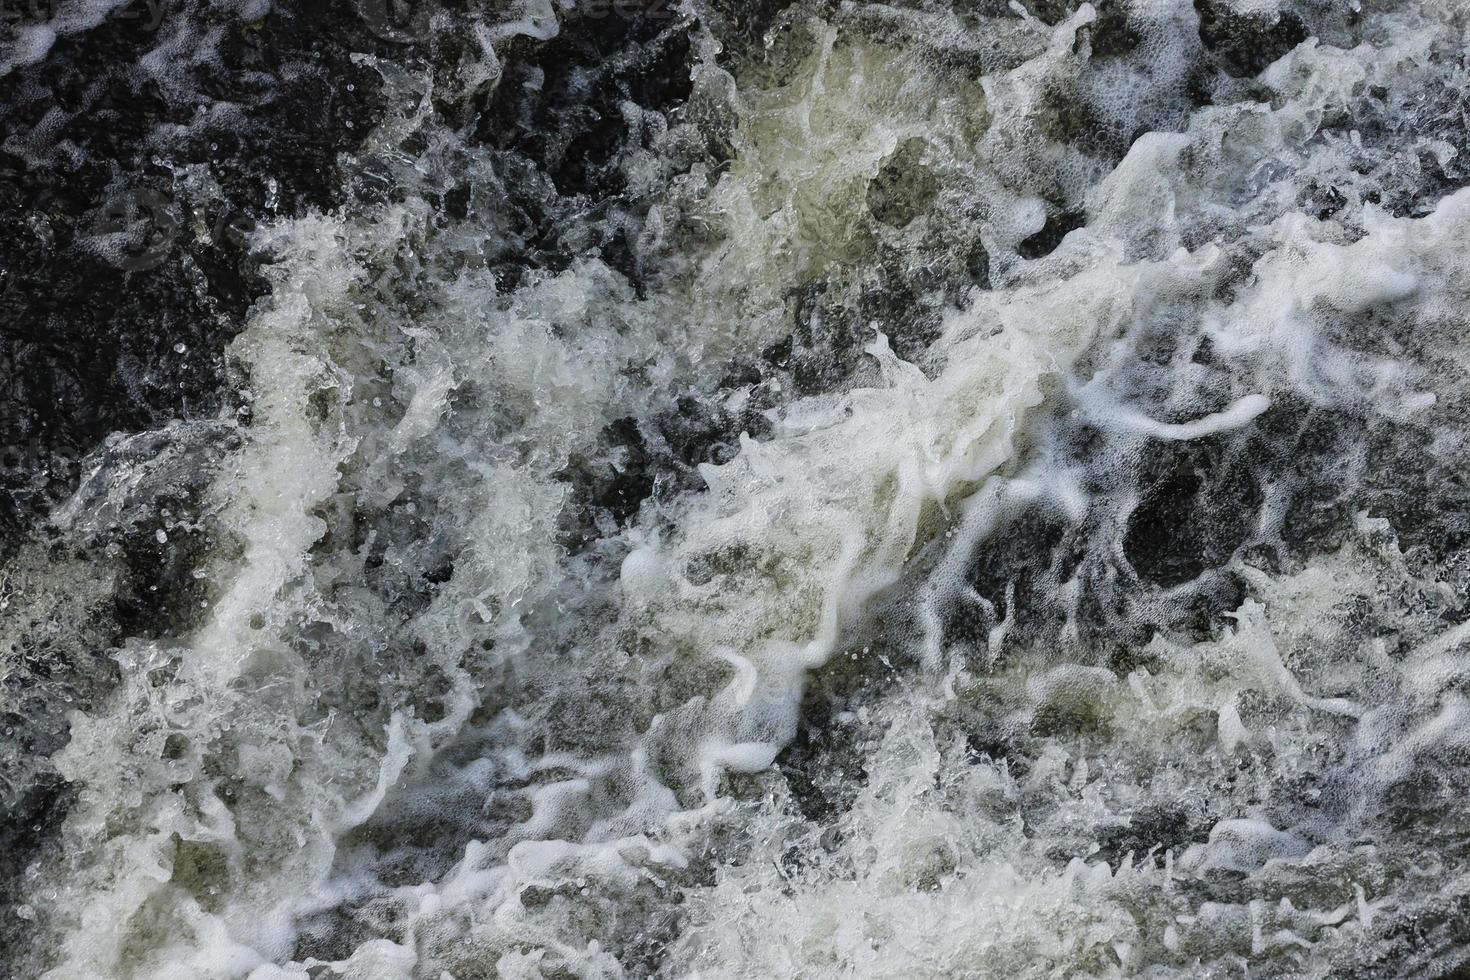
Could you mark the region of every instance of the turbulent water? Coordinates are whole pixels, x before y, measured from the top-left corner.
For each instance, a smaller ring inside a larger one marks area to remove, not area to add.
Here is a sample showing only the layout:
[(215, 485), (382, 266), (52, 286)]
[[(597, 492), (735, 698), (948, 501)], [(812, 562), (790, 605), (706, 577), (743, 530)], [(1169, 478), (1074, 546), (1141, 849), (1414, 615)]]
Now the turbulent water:
[(0, 10), (4, 461), (0, 471), (0, 962), (24, 980), (513, 980), (589, 978), (1409, 978), (1470, 976), (1470, 254), (1470, 8), (1457, 0), (1017, 0), (794, 0), (471, 0), (467, 3), (61, 0)]

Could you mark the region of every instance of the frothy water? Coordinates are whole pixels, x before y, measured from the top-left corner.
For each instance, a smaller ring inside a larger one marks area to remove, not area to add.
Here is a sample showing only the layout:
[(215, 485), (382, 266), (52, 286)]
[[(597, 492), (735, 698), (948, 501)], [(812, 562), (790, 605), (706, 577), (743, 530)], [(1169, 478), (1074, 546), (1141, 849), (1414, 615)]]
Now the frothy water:
[[(79, 542), (143, 521), (186, 580), (178, 629), (95, 651), (92, 688), (48, 762), (75, 793), (57, 837), (25, 868), (12, 969), (49, 980), (731, 977), (1413, 977), (1447, 975), (1469, 957), (1470, 628), (1465, 618), (1467, 366), (1462, 337), (1470, 290), (1463, 10), (1455, 4), (1144, 3), (1097, 5), (799, 3), (747, 10), (694, 0), (655, 9), (527, 2), (429, 11), (378, 30), (404, 52), (358, 56), (382, 80), (383, 118), (342, 158), (343, 204), (246, 228), (268, 284), (226, 352), (240, 395), (218, 416), (115, 437), (83, 460), (76, 493), (51, 511), (52, 535)], [(18, 551), (7, 582), (11, 653), (42, 628), (82, 647), (107, 587), (33, 545)], [(30, 24), (4, 64), (45, 54)], [(107, 11), (68, 12), (77, 31)]]

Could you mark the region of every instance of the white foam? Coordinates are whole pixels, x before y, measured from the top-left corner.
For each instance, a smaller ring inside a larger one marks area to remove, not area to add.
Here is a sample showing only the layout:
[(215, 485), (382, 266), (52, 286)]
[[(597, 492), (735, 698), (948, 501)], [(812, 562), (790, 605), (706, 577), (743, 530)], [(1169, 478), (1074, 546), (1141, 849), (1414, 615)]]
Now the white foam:
[[(1425, 626), (1450, 585), (1422, 579), (1368, 521), (1304, 569), (1261, 571), (1234, 552), (1219, 559), (1252, 592), (1202, 627), (1169, 631), (1126, 607), (1087, 613), (1141, 628), (1106, 662), (1082, 642), (1084, 604), (1104, 587), (1057, 559), (1055, 599), (1069, 618), (1047, 642), (1028, 645), (1013, 576), (978, 657), (947, 631), (948, 603), (989, 601), (971, 580), (1021, 516), (1040, 512), (1079, 527), (1131, 519), (1141, 492), (1117, 476), (1151, 454), (1244, 438), (1299, 402), (1392, 421), (1438, 412), (1459, 381), (1353, 334), (1377, 315), (1406, 330), (1451, 332), (1470, 285), (1464, 250), (1470, 191), (1448, 196), (1429, 217), (1399, 218), (1361, 208), (1332, 221), (1297, 214), (1295, 173), (1346, 168), (1318, 128), (1372, 74), (1375, 51), (1300, 46), (1268, 73), (1275, 100), (1205, 107), (1135, 141), (1116, 167), (1044, 127), (1058, 90), (1115, 92), (1099, 110), (1124, 118), (1176, 97), (1199, 34), (1185, 3), (1138, 12), (1157, 66), (1092, 67), (1079, 34), (1097, 15), (1087, 4), (1053, 29), (1032, 22), (982, 79), (932, 64), (961, 19), (910, 47), (854, 28), (860, 14), (921, 33), (934, 21), (878, 10), (776, 25), (796, 53), (753, 82), (706, 58), (695, 70), (695, 107), (730, 119), (734, 159), (720, 176), (680, 172), (664, 155), (679, 120), (622, 163), (638, 191), (660, 196), (636, 239), (647, 295), (592, 256), (502, 289), (483, 260), (501, 241), (497, 159), (437, 125), (432, 82), (382, 63), (394, 115), (368, 140), (403, 187), (401, 204), (290, 221), (262, 232), (273, 286), (230, 351), (250, 372), (252, 423), (209, 495), (221, 540), (207, 570), (220, 592), (190, 637), (127, 645), (114, 700), (75, 720), (57, 766), (78, 790), (61, 862), (44, 870), (58, 935), (53, 979), (144, 976), (354, 977), (621, 975), (639, 947), (629, 919), (669, 930), (648, 940), (668, 976), (1197, 975), (1201, 968), (1349, 948), (1374, 918), (1351, 841), (1389, 791), (1430, 758), (1463, 748), (1462, 627)], [(856, 374), (810, 397), (721, 381), (790, 332), (789, 288), (815, 282), (855, 309), (884, 247), (912, 273), (969, 222), (991, 255), (991, 289), (972, 288), (913, 362), (898, 356), (902, 315), (870, 328)], [(655, 494), (579, 551), (563, 545), (579, 513), (575, 466), (633, 466), (608, 425), (630, 417), (649, 433), (684, 393), (735, 414), (767, 397), (769, 431), (698, 469), (704, 488)], [(921, 139), (942, 194), (901, 229), (867, 221), (867, 184), (909, 139)], [(474, 85), (500, 79), (496, 43), (561, 31), (550, 4), (523, 4), (480, 33)], [(1362, 642), (1343, 605), (1385, 606), (1406, 593), (1395, 627), (1424, 640), (1404, 659)], [(1135, 591), (1110, 592), (1180, 619), (1197, 583), (1153, 589), (1130, 567), (1121, 526), (1105, 571)], [(835, 708), (819, 748), (798, 745), (787, 782), (777, 774), (814, 676)], [(1088, 216), (1048, 257), (1022, 262), (1014, 251), (1059, 204)], [(452, 179), (471, 185), (485, 211), (445, 228), (427, 201)], [(311, 929), (337, 930), (336, 911), (362, 930), (329, 966), (304, 958)], [(1242, 875), (1272, 902), (1205, 899), (1219, 870)], [(1097, 458), (1066, 442), (1087, 426), (1100, 432)], [(842, 804), (796, 799), (800, 777)], [(670, 124), (627, 106), (629, 130)], [(1270, 791), (1276, 779), (1302, 789), (1289, 807)]]

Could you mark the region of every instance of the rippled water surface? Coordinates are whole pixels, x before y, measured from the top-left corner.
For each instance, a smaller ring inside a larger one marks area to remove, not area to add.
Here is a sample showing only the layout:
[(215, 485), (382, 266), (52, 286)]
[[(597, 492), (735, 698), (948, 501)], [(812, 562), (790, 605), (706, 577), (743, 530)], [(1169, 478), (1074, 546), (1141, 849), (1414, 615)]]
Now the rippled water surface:
[(405, 6), (397, 0), (58, 0), (0, 9), (0, 431), (0, 973), (28, 980), (569, 980), (573, 978), (1449, 978), (1470, 973), (1470, 254), (1470, 9), (1457, 0), (1018, 0), (474, 0)]

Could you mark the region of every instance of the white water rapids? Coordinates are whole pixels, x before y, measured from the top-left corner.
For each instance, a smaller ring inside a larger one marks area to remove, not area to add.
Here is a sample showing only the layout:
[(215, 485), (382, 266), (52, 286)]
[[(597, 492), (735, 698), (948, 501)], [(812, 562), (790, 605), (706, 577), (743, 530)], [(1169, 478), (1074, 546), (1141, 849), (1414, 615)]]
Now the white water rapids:
[[(1470, 430), (1470, 190), (1456, 189), (1465, 130), (1464, 5), (1152, 0), (1044, 12), (1014, 5), (793, 3), (738, 57), (718, 11), (691, 0), (659, 24), (688, 38), (689, 95), (672, 109), (619, 100), (615, 207), (590, 190), (552, 218), (569, 258), (507, 275), (501, 257), (540, 241), (522, 218), (550, 181), (439, 108), (458, 94), (553, 84), (526, 54), (576, 28), (576, 7), (528, 3), (454, 13), (466, 41), (452, 72), (374, 57), (389, 110), (343, 164), (359, 191), (342, 207), (260, 226), (270, 286), (229, 348), (245, 407), (217, 420), (238, 439), (208, 459), (193, 574), (208, 587), (185, 633), (121, 644), (116, 688), (69, 716), (70, 739), (51, 761), (76, 794), (59, 841), (27, 870), (25, 911), (43, 939), (14, 969), (47, 980), (476, 980), (494, 978), (1410, 977), (1448, 975), (1470, 951), (1470, 647), (1463, 455)], [(71, 535), (149, 503), (166, 452), (128, 453), (98, 451), (54, 521)], [(70, 630), (86, 605), (74, 568), (21, 556), (9, 578), (13, 633), (28, 615)], [(196, 422), (162, 433), (188, 457)], [(1228, 58), (1219, 31), (1259, 32)], [(591, 247), (617, 238), (620, 263)]]

